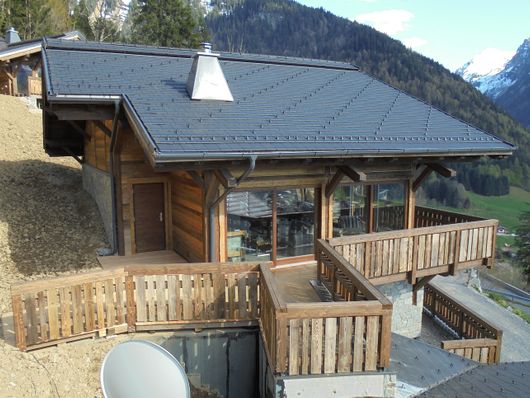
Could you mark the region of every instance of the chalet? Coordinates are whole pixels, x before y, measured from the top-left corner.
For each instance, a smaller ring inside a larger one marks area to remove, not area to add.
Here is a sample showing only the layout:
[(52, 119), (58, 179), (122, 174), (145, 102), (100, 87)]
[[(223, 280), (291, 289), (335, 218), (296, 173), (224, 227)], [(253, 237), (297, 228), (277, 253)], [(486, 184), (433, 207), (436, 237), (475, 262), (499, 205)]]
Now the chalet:
[[(128, 45), (45, 39), (42, 52), (44, 148), (50, 156), (72, 156), (82, 164), (84, 185), (97, 202), (115, 256), (101, 259), (104, 264), (115, 267), (79, 282), (64, 278), (57, 285), (27, 284), (12, 290), (18, 346), (25, 349), (99, 331), (107, 334), (125, 324), (125, 330), (154, 330), (189, 327), (260, 325), (261, 396), (292, 396), (315, 387), (321, 396), (330, 396), (330, 387), (347, 395), (390, 396), (390, 331), (413, 337), (420, 332), (424, 285), (434, 276), (480, 265), (493, 266), (497, 222), (415, 206), (415, 191), (432, 171), (448, 178), (455, 174), (445, 163), (473, 161), (482, 157), (501, 158), (511, 155), (516, 147), (373, 78), (349, 63), (261, 55), (214, 53), (208, 44), (200, 51)], [(329, 302), (296, 303), (274, 281), (286, 268), (294, 272), (315, 261), (319, 288), (328, 292)], [(476, 320), (464, 327), (465, 318), (444, 313), (449, 323), (453, 321), (463, 337), (490, 341), (482, 350), (485, 360), (498, 361), (497, 330)], [(45, 303), (53, 309), (42, 328), (32, 308)], [(430, 290), (425, 299), (435, 313), (442, 296)], [(354, 380), (362, 391), (349, 385)]]
[[(12, 27), (5, 32), (5, 38), (0, 37), (0, 94), (11, 95), (18, 95), (22, 94), (31, 95), (40, 95), (42, 83), (40, 76), (42, 39), (37, 39), (21, 41), (17, 31)], [(52, 37), (67, 40), (78, 40), (85, 38), (79, 31), (72, 31)], [(19, 81), (22, 75), (27, 77), (22, 85), (27, 87), (19, 87)], [(25, 69), (25, 73), (19, 73)]]

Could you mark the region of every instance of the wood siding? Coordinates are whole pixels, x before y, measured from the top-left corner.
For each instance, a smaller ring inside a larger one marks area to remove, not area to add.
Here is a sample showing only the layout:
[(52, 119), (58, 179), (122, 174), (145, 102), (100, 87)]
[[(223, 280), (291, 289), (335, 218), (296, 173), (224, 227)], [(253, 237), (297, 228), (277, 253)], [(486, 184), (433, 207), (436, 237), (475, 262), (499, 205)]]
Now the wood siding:
[(173, 172), (170, 177), (171, 187), (171, 196), (172, 220), (171, 224), (173, 249), (189, 261), (194, 262), (207, 261), (205, 250), (204, 232), (205, 228), (204, 222), (203, 195), (203, 190), (190, 176), (187, 172)]
[[(87, 134), (84, 139), (84, 159), (85, 163), (98, 169), (106, 172), (110, 172), (110, 148), (111, 138), (106, 135), (95, 123), (87, 120), (85, 130)], [(104, 122), (108, 129), (112, 129), (112, 123), (111, 119)]]

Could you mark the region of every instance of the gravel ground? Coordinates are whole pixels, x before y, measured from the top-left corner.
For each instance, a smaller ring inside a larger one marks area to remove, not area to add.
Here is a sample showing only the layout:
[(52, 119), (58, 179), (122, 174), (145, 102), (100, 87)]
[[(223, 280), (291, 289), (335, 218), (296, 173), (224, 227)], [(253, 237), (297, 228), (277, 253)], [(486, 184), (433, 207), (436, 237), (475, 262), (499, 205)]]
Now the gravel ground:
[[(103, 227), (95, 204), (82, 188), (80, 165), (72, 158), (49, 158), (42, 149), (42, 120), (40, 110), (29, 110), (25, 102), (18, 98), (0, 95), (0, 313), (10, 312), (10, 285), (17, 282), (68, 273), (79, 272), (98, 266), (94, 249), (107, 245)], [(92, 340), (26, 353), (20, 352), (4, 340), (0, 340), (0, 397), (100, 397), (98, 373), (102, 358), (111, 347), (126, 336), (113, 339)]]

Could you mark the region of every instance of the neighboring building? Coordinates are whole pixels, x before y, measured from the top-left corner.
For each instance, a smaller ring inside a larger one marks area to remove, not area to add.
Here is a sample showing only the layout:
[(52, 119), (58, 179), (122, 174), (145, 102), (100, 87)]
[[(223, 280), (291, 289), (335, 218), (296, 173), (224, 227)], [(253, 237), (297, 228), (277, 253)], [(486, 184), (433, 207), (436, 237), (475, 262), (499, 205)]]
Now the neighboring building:
[[(31, 95), (40, 95), (42, 85), (40, 75), (42, 38), (35, 39), (31, 40), (21, 41), (17, 31), (12, 27), (6, 31), (5, 39), (0, 37), (0, 94), (13, 95), (18, 95), (22, 94)], [(81, 40), (85, 37), (78, 31), (73, 31), (62, 34), (53, 36), (55, 38), (60, 38), (66, 40)]]

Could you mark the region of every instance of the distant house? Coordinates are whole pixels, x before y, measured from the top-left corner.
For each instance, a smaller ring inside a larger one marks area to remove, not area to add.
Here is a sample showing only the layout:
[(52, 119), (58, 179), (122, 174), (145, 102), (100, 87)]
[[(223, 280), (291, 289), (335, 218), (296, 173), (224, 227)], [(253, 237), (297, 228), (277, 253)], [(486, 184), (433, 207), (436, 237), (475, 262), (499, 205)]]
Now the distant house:
[[(31, 40), (21, 41), (17, 32), (13, 27), (6, 31), (5, 39), (0, 37), (0, 94), (13, 95), (18, 95), (22, 94), (31, 95), (41, 95), (41, 84), (40, 74), (41, 58), (40, 54), (41, 50), (42, 38), (35, 39)], [(79, 40), (85, 38), (79, 31), (72, 31), (52, 37), (67, 40)]]

